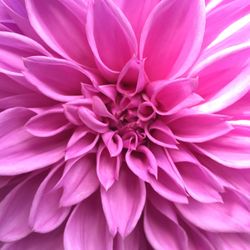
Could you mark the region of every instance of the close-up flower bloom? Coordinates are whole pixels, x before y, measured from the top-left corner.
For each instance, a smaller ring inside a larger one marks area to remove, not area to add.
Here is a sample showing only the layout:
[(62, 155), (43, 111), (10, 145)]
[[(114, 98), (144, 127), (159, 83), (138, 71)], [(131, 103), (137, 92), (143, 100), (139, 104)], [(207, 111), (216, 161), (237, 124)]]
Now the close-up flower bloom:
[(250, 0), (47, 0), (0, 0), (0, 249), (5, 250), (244, 250), (250, 249)]

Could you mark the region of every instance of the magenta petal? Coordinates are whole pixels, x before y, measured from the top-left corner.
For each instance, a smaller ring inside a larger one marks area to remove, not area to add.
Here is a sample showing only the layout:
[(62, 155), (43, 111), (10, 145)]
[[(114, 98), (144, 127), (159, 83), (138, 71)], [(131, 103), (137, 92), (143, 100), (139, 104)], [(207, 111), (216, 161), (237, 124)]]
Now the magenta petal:
[(70, 208), (60, 207), (60, 201), (62, 193), (62, 189), (53, 189), (57, 183), (61, 176), (63, 168), (61, 164), (53, 166), (53, 169), (44, 180), (39, 187), (36, 193), (32, 204), (29, 221), (33, 231), (38, 232), (44, 233), (49, 232), (53, 230), (59, 226), (65, 219), (70, 211)]
[(26, 125), (26, 128), (28, 132), (35, 136), (42, 137), (46, 137), (53, 136), (71, 127), (64, 115), (63, 110), (62, 108), (56, 108), (58, 109), (53, 109), (43, 112), (42, 113), (32, 117), (28, 122)]
[(205, 26), (205, 10), (204, 1), (198, 0), (186, 1), (174, 0), (175, 1), (164, 0), (152, 11), (147, 20), (142, 31), (140, 42), (140, 58), (147, 58), (145, 64), (146, 72), (151, 80), (156, 80), (176, 77), (180, 76), (192, 65), (199, 53), (201, 47)]
[(122, 139), (119, 134), (116, 133), (112, 131), (110, 131), (103, 134), (102, 133), (102, 137), (103, 141), (107, 148), (109, 152), (111, 157), (113, 157), (118, 156), (121, 152), (123, 148), (123, 143)]
[[(194, 115), (190, 114), (192, 115), (183, 116), (173, 121), (168, 124), (173, 132), (173, 133), (177, 139), (182, 141), (189, 142), (201, 142), (208, 141), (217, 137), (221, 136), (229, 132), (234, 128), (230, 124), (226, 122), (226, 117), (221, 116), (217, 115), (207, 114), (198, 114)], [(182, 125), (185, 124), (185, 126)]]
[(72, 100), (81, 95), (81, 88), (80, 83), (84, 82), (88, 83), (91, 82), (86, 72), (78, 66), (66, 60), (47, 57), (36, 56), (32, 57), (26, 58), (24, 62), (27, 69), (24, 74), (29, 83), (45, 95), (55, 100), (64, 102)]
[(0, 206), (0, 225), (1, 223), (0, 232), (0, 241), (15, 241), (25, 237), (32, 232), (32, 228), (29, 225), (29, 215), (31, 207), (32, 202), (36, 191), (44, 176), (45, 175), (41, 174), (27, 179), (20, 183), (13, 189), (9, 192), (5, 198), (1, 201)]
[(119, 156), (117, 157), (111, 157), (107, 148), (103, 145), (99, 147), (97, 154), (96, 168), (97, 174), (98, 177), (100, 182), (107, 191), (111, 186), (112, 186), (116, 179), (118, 179), (120, 167), (121, 162)]
[(99, 184), (96, 174), (96, 171), (94, 167), (96, 163), (94, 154), (89, 154), (81, 158), (76, 160), (72, 160), (67, 162), (65, 168), (62, 178), (59, 182), (59, 186), (63, 188), (63, 192), (62, 196), (59, 203), (63, 206), (70, 206), (78, 203), (85, 199), (89, 196), (98, 188)]
[[(102, 188), (101, 193), (102, 203), (104, 211), (110, 231), (114, 236), (118, 231), (123, 238), (129, 235), (136, 225), (142, 213), (142, 212), (146, 198), (145, 184), (141, 181), (128, 170), (124, 170), (120, 172), (119, 179), (112, 186), (107, 192)], [(131, 197), (131, 192), (133, 194)]]
[(3, 132), (2, 136), (0, 140), (0, 174), (5, 175), (14, 175), (31, 171), (37, 169), (45, 167), (56, 162), (61, 159), (64, 155), (64, 151), (68, 134), (64, 134), (63, 136), (47, 138), (42, 138), (34, 137), (25, 130), (24, 125), (31, 116), (33, 112), (20, 108), (16, 108), (14, 109), (10, 109), (5, 111), (0, 114), (0, 120), (1, 128), (6, 128), (1, 132)]
[(86, 37), (84, 26), (83, 17), (81, 21), (78, 16), (67, 6), (61, 1), (57, 0), (53, 0), (53, 2), (41, 1), (43, 2), (32, 0), (27, 0), (26, 5), (29, 18), (31, 24), (34, 29), (44, 41), (48, 45), (59, 54), (68, 59), (73, 59), (87, 66), (94, 66), (93, 56), (90, 50)]
[(99, 139), (99, 135), (97, 135), (91, 131), (83, 127), (84, 128), (80, 127), (79, 128), (75, 130), (73, 134), (70, 138), (68, 142), (66, 151), (65, 155), (65, 159), (67, 160), (73, 158), (74, 158), (85, 155), (86, 154), (92, 150), (96, 145)]
[(103, 212), (101, 206), (100, 198), (98, 193), (96, 193), (78, 205), (73, 211), (67, 223), (66, 228), (64, 234), (64, 245), (67, 250), (82, 250), (91, 249), (95, 250), (100, 248), (100, 243), (104, 250), (113, 250), (113, 240), (111, 235), (109, 232)]
[(29, 38), (19, 34), (8, 32), (1, 31), (0, 34), (0, 51), (1, 49), (0, 58), (0, 64), (1, 72), (9, 74), (14, 74), (21, 73), (22, 70), (24, 70), (23, 59), (23, 57), (38, 55), (48, 55), (49, 53), (39, 44), (33, 40)]
[(145, 213), (144, 222), (144, 228), (146, 236), (149, 241), (154, 249), (165, 250), (174, 250), (187, 249), (187, 236), (184, 230), (176, 223), (156, 210), (156, 208), (148, 201)]
[(155, 158), (152, 152), (146, 147), (142, 145), (135, 150), (130, 151), (127, 151), (126, 156), (126, 162), (131, 171), (135, 174), (141, 179), (145, 181), (149, 181), (150, 175), (151, 174), (157, 177), (157, 163)]
[(27, 237), (15, 242), (7, 244), (6, 243), (2, 249), (3, 250), (16, 250), (20, 249), (31, 250), (43, 250), (47, 249), (60, 250), (64, 250), (63, 241), (63, 229), (62, 227), (52, 232), (45, 234), (43, 234), (33, 233), (28, 236)]
[(119, 8), (110, 0), (100, 1), (102, 0), (98, 0), (93, 3), (87, 16), (87, 25), (86, 29), (88, 40), (96, 60), (97, 65), (101, 72), (110, 79), (116, 79), (118, 73), (122, 68), (132, 57), (137, 51), (137, 42), (133, 31), (131, 26), (126, 18)]
[(221, 195), (223, 199), (223, 203), (213, 203), (207, 204), (198, 202), (190, 199), (188, 205), (182, 205), (178, 204), (177, 207), (183, 216), (195, 226), (207, 231), (216, 232), (249, 232), (250, 218), (250, 209), (248, 201), (244, 197), (232, 191), (229, 190)]

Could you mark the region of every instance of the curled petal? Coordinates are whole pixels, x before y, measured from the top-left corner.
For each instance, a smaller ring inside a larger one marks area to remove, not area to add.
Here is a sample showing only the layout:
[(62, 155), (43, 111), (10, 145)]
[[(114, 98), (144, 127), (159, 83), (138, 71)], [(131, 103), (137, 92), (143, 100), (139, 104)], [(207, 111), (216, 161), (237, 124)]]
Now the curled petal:
[(157, 177), (157, 163), (155, 158), (152, 152), (146, 147), (142, 145), (135, 150), (128, 150), (126, 154), (126, 162), (131, 171), (144, 181), (149, 181), (150, 175), (151, 174)]
[(120, 164), (121, 164), (119, 156), (117, 157), (111, 157), (108, 150), (107, 149), (104, 145), (101, 145), (98, 150), (97, 155), (97, 160), (96, 165), (97, 175), (101, 183), (106, 190), (110, 189), (110, 188), (118, 177), (119, 176)]
[(122, 139), (119, 134), (116, 133), (112, 131), (111, 131), (104, 133), (102, 136), (103, 141), (107, 148), (109, 152), (111, 157), (113, 157), (118, 156), (121, 152), (123, 148), (123, 143)]

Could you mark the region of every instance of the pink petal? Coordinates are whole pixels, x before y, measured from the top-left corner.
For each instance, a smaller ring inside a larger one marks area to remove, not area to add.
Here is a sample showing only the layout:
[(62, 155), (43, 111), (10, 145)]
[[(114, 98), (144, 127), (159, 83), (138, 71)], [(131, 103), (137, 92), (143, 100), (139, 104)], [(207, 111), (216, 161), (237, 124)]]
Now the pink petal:
[(149, 181), (150, 177), (150, 174), (154, 175), (156, 178), (157, 174), (157, 163), (155, 158), (152, 152), (145, 146), (141, 145), (135, 150), (128, 150), (126, 154), (126, 161), (127, 165), (133, 173), (137, 175), (140, 178), (145, 181)]
[(187, 0), (183, 1), (177, 0), (172, 1), (164, 0), (159, 3), (149, 16), (142, 31), (140, 42), (140, 58), (147, 58), (145, 64), (146, 72), (151, 80), (156, 80), (181, 76), (192, 64), (198, 55), (200, 50), (205, 26), (205, 10), (204, 1), (196, 0), (189, 1)]
[(98, 192), (89, 198), (78, 205), (73, 211), (69, 219), (68, 220), (64, 234), (64, 245), (67, 250), (80, 250), (91, 249), (95, 250), (100, 248), (100, 243), (104, 250), (113, 250), (113, 241), (112, 237), (109, 232), (103, 212), (101, 208), (101, 204)]
[(66, 6), (63, 1), (55, 0), (51, 2), (44, 1), (26, 0), (26, 6), (29, 18), (31, 24), (34, 29), (44, 41), (47, 44), (55, 51), (65, 58), (74, 60), (87, 66), (94, 66), (93, 56), (89, 47), (86, 37), (84, 21), (84, 17), (82, 17), (82, 20), (69, 7), (71, 5), (70, 1)]
[[(189, 142), (205, 142), (228, 133), (234, 128), (230, 124), (226, 122), (226, 117), (221, 116), (217, 115), (207, 114), (197, 114), (193, 115), (183, 116), (169, 123), (168, 125), (177, 139), (182, 141)], [(185, 124), (185, 126), (182, 125)]]
[(67, 133), (62, 136), (58, 136), (49, 138), (39, 138), (31, 136), (25, 129), (24, 125), (31, 116), (32, 112), (24, 109), (15, 108), (4, 111), (0, 114), (0, 120), (1, 128), (5, 128), (1, 137), (0, 142), (0, 175), (14, 175), (31, 171), (37, 169), (45, 167), (56, 162), (61, 159), (64, 155), (64, 151), (68, 135)]
[(118, 156), (121, 152), (123, 148), (123, 143), (122, 139), (119, 134), (112, 131), (110, 131), (103, 134), (102, 135), (102, 139), (107, 148), (109, 152), (111, 157), (113, 157)]
[[(152, 95), (152, 101), (155, 106), (157, 112), (162, 115), (170, 115), (177, 112), (186, 107), (196, 104), (196, 98), (193, 98), (193, 93), (197, 84), (197, 79), (181, 78), (174, 81), (167, 81), (151, 82), (151, 85), (154, 85), (155, 90), (153, 92), (153, 96), (149, 87), (148, 89), (149, 95)], [(189, 102), (189, 97), (191, 99)], [(164, 97), (168, 96), (168, 98)]]
[(174, 250), (187, 249), (187, 236), (184, 230), (176, 223), (169, 218), (165, 216), (158, 211), (156, 209), (153, 205), (148, 202), (145, 213), (144, 222), (144, 228), (146, 236), (153, 248), (159, 250)]
[(111, 157), (108, 150), (107, 149), (104, 145), (101, 145), (98, 150), (97, 155), (96, 169), (99, 180), (103, 186), (106, 190), (110, 189), (110, 188), (118, 177), (119, 175), (119, 171), (121, 162), (119, 157)]
[(97, 135), (91, 131), (83, 127), (84, 128), (80, 127), (76, 129), (73, 134), (70, 138), (68, 142), (66, 151), (65, 158), (67, 160), (73, 158), (74, 158), (85, 155), (86, 154), (92, 150), (96, 145), (99, 139), (99, 135)]
[(95, 164), (96, 164), (94, 154), (89, 154), (79, 159), (68, 161), (66, 164), (64, 173), (59, 183), (59, 185), (63, 187), (63, 192), (62, 196), (59, 203), (63, 206), (70, 206), (78, 203), (90, 196), (96, 190), (99, 185), (99, 182), (96, 175)]
[(101, 193), (102, 203), (107, 222), (109, 226), (110, 231), (114, 236), (118, 231), (123, 238), (127, 236), (132, 232), (136, 225), (142, 213), (144, 206), (146, 198), (146, 192), (144, 183), (137, 178), (134, 174), (127, 170), (120, 171), (119, 179), (112, 186), (107, 192), (102, 188)]
[(63, 228), (60, 228), (56, 230), (47, 234), (43, 234), (33, 233), (28, 236), (25, 238), (15, 242), (7, 244), (6, 243), (2, 249), (3, 250), (16, 250), (20, 249), (31, 250), (43, 250), (47, 249), (60, 250), (64, 250), (63, 241)]
[(43, 112), (42, 113), (32, 117), (28, 122), (26, 125), (26, 128), (28, 132), (35, 136), (44, 137), (54, 136), (55, 135), (60, 133), (61, 132), (70, 128), (70, 125), (64, 115), (63, 110), (64, 109), (58, 108), (57, 109), (53, 109)]
[(172, 148), (177, 148), (177, 145), (175, 144), (179, 143), (174, 139), (175, 136), (167, 125), (163, 122), (159, 120), (157, 120), (157, 121), (149, 125), (149, 127), (146, 127), (145, 132), (149, 140), (153, 142), (155, 144), (163, 147)]
[(38, 55), (48, 55), (48, 53), (43, 47), (33, 40), (29, 38), (19, 34), (15, 33), (1, 31), (0, 34), (0, 62), (1, 72), (9, 74), (15, 74), (20, 73), (24, 69), (23, 58), (24, 57)]
[(32, 204), (29, 221), (32, 227), (33, 231), (43, 233), (49, 232), (60, 226), (67, 216), (70, 211), (70, 208), (60, 207), (60, 201), (62, 193), (62, 189), (53, 189), (60, 178), (62, 174), (62, 164), (57, 164), (59, 165), (53, 166), (53, 169), (40, 185), (36, 193)]
[[(213, 42), (220, 33), (231, 24), (238, 20), (241, 17), (247, 14), (249, 14), (250, 9), (249, 2), (248, 0), (241, 0), (237, 1), (221, 1), (221, 4), (220, 4), (213, 10), (207, 15), (206, 22), (206, 26), (203, 43), (203, 47), (207, 47), (211, 42)], [(220, 18), (223, 16), (225, 18)]]
[(249, 136), (250, 132), (250, 127), (239, 126), (232, 131), (227, 134), (207, 142), (199, 144), (196, 144), (196, 148), (204, 154), (223, 165), (234, 168), (249, 168), (250, 164), (249, 153), (250, 155), (250, 140)]
[(222, 202), (222, 199), (219, 193), (224, 191), (223, 189), (216, 180), (212, 178), (212, 177), (206, 169), (201, 166), (196, 165), (189, 163), (183, 163), (185, 162), (176, 164), (179, 171), (182, 177), (187, 191), (191, 197), (200, 202), (206, 203), (217, 202)]
[(32, 202), (36, 191), (38, 187), (44, 176), (43, 174), (40, 174), (27, 179), (20, 183), (8, 193), (6, 197), (1, 201), (0, 206), (0, 222), (1, 226), (0, 231), (0, 241), (15, 241), (21, 239), (30, 234), (32, 230), (29, 224), (29, 215)]
[(25, 66), (27, 69), (24, 74), (29, 83), (45, 95), (55, 100), (64, 102), (72, 100), (81, 95), (81, 87), (80, 83), (83, 82), (89, 83), (91, 82), (88, 75), (87, 76), (85, 71), (78, 66), (66, 60), (47, 57), (35, 57), (25, 58)]
[(247, 200), (238, 194), (229, 190), (221, 195), (223, 199), (223, 203), (213, 203), (207, 204), (198, 202), (190, 199), (188, 205), (182, 205), (178, 204), (177, 207), (183, 216), (195, 226), (207, 231), (216, 232), (249, 232), (250, 220), (250, 208)]
[(97, 65), (102, 73), (107, 77), (112, 80), (116, 79), (118, 73), (123, 67), (132, 57), (136, 53), (137, 49), (137, 44), (135, 36), (131, 26), (126, 18), (119, 8), (110, 0), (100, 1), (102, 0), (96, 0), (92, 5), (88, 12), (87, 19), (87, 35), (89, 43), (96, 60)]

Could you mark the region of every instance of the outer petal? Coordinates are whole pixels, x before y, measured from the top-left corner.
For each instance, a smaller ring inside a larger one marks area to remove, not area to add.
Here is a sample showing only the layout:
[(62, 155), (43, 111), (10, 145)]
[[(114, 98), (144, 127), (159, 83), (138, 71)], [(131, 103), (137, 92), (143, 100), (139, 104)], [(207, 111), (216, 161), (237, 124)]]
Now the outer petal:
[(95, 158), (95, 154), (89, 154), (79, 159), (68, 161), (66, 164), (64, 173), (58, 185), (63, 187), (63, 193), (59, 203), (63, 206), (70, 206), (78, 203), (85, 199), (89, 196), (98, 188), (99, 184), (96, 174), (95, 165), (96, 165)]
[(3, 133), (0, 140), (0, 175), (14, 175), (31, 171), (37, 169), (45, 167), (56, 162), (61, 159), (64, 155), (64, 151), (68, 134), (64, 134), (63, 136), (47, 138), (39, 138), (32, 136), (25, 130), (24, 125), (31, 116), (33, 112), (22, 109), (17, 108), (4, 111), (0, 114), (0, 124)]
[(88, 40), (96, 60), (98, 66), (102, 73), (107, 77), (112, 80), (117, 78), (117, 74), (129, 60), (132, 58), (133, 54), (137, 53), (137, 44), (136, 39), (131, 26), (128, 21), (118, 7), (110, 0), (96, 0), (93, 4), (88, 12), (87, 19), (87, 31)]
[(48, 55), (48, 52), (39, 44), (33, 40), (20, 34), (2, 31), (0, 31), (0, 72), (1, 72), (9, 74), (14, 74), (21, 73), (21, 72), (24, 68), (23, 61), (23, 57), (38, 55)]
[(177, 207), (183, 216), (189, 221), (197, 227), (207, 231), (216, 232), (249, 232), (250, 218), (250, 211), (249, 202), (244, 197), (237, 194), (229, 190), (225, 193), (221, 194), (223, 198), (223, 203), (214, 203), (208, 204), (200, 203), (190, 199), (188, 205), (177, 205)]
[(29, 83), (45, 95), (55, 100), (65, 102), (76, 98), (76, 97), (81, 95), (81, 82), (91, 83), (89, 77), (85, 74), (86, 72), (78, 66), (66, 60), (47, 57), (31, 57), (25, 59), (25, 66), (27, 69), (24, 74)]
[(78, 205), (74, 210), (71, 215), (67, 223), (66, 228), (64, 234), (64, 242), (65, 250), (87, 250), (85, 249), (94, 250), (99, 249), (101, 244), (102, 248), (106, 250), (113, 250), (113, 241), (112, 237), (109, 232), (103, 212), (101, 206), (100, 198), (98, 192), (86, 200)]
[(148, 202), (145, 213), (144, 222), (144, 228), (146, 236), (153, 248), (159, 250), (188, 250), (187, 245), (187, 236), (182, 228), (176, 223), (158, 211), (156, 209), (153, 205)]
[(226, 122), (226, 117), (221, 116), (217, 115), (207, 114), (197, 114), (195, 115), (191, 115), (183, 116), (169, 123), (168, 125), (177, 139), (182, 141), (189, 142), (201, 142), (208, 141), (215, 138), (226, 134), (234, 128), (230, 124)]
[(140, 43), (140, 58), (147, 58), (145, 64), (146, 72), (151, 80), (156, 80), (177, 77), (183, 74), (192, 64), (198, 55), (201, 47), (205, 25), (205, 5), (203, 0), (186, 0), (182, 1), (178, 0), (164, 0), (154, 9), (148, 18), (142, 32)]
[(59, 207), (59, 203), (62, 193), (62, 189), (53, 189), (60, 178), (62, 173), (63, 168), (61, 163), (57, 165), (53, 166), (53, 170), (50, 173), (44, 180), (39, 187), (36, 193), (32, 204), (29, 221), (34, 231), (44, 233), (49, 232), (53, 230), (59, 226), (64, 220), (68, 214), (70, 210), (70, 208)]
[(88, 66), (93, 66), (93, 56), (87, 42), (86, 35), (84, 27), (84, 20), (80, 20), (74, 12), (60, 0), (47, 1), (31, 0), (26, 0), (26, 5), (28, 14), (31, 24), (34, 29), (39, 35), (51, 48), (64, 57), (73, 59), (78, 62)]
[(39, 175), (29, 178), (25, 180), (19, 184), (13, 189), (7, 195), (0, 203), (0, 225), (1, 223), (0, 232), (0, 241), (15, 241), (20, 239), (26, 236), (31, 233), (32, 229), (29, 225), (29, 215), (32, 202), (36, 191), (38, 187), (44, 176), (43, 174), (39, 174)]
[(107, 192), (103, 188), (101, 191), (102, 203), (107, 222), (110, 228), (110, 232), (114, 235), (119, 232), (122, 237), (126, 237), (130, 234), (137, 224), (143, 210), (144, 205), (146, 198), (146, 192), (144, 183), (128, 170), (123, 169), (120, 173), (119, 178)]
[(56, 250), (64, 250), (63, 243), (63, 230), (62, 226), (61, 228), (47, 234), (43, 234), (33, 233), (21, 240), (11, 243), (7, 244), (6, 243), (2, 249), (3, 250), (23, 250), (21, 249), (30, 250), (47, 250), (51, 249)]
[(250, 168), (250, 161), (249, 157), (250, 151), (250, 127), (238, 126), (234, 130), (223, 136), (217, 138), (206, 143), (196, 144), (196, 148), (204, 154), (216, 161), (226, 166), (234, 168)]

